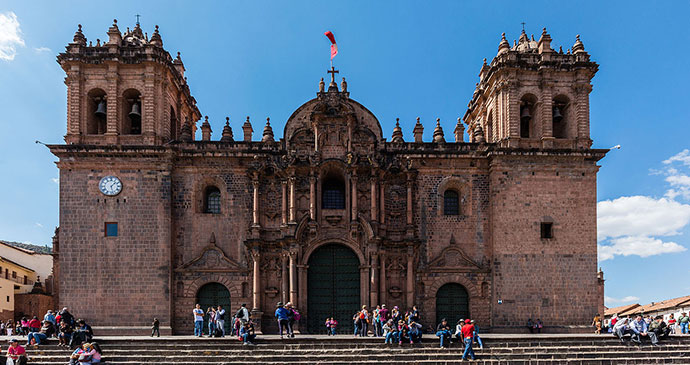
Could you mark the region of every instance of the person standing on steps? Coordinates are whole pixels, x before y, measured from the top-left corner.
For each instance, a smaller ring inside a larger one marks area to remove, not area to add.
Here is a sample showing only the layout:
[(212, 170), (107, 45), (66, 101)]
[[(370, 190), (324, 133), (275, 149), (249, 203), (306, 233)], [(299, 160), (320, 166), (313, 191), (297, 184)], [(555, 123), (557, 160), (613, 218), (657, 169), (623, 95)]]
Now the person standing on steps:
[(216, 315), (215, 308), (211, 307), (207, 308), (208, 322), (209, 337), (213, 337), (215, 331), (216, 325)]
[(204, 317), (204, 312), (201, 308), (200, 304), (196, 304), (196, 305), (193, 311), (194, 319), (194, 336), (198, 337), (202, 337), (202, 333)]
[(224, 308), (220, 305), (217, 306), (216, 315), (216, 325), (218, 329), (220, 329), (221, 333), (221, 337), (225, 337), (225, 314), (226, 312)]
[(277, 308), (275, 312), (275, 316), (278, 322), (279, 331), (281, 340), (283, 337), (283, 329), (285, 329), (285, 332), (288, 337), (291, 332), (289, 325), (289, 312), (284, 306), (282, 302), (277, 302)]
[(236, 313), (235, 316), (239, 320), (240, 324), (240, 329), (245, 324), (250, 321), (251, 315), (249, 311), (246, 307), (246, 303), (243, 303)]
[(160, 327), (160, 323), (158, 319), (156, 318), (155, 317), (152, 323), (152, 330), (151, 337), (153, 337), (155, 333), (156, 335), (157, 333), (157, 337), (160, 337), (160, 333), (159, 329)]
[(461, 330), (461, 332), (465, 347), (462, 358), (463, 361), (467, 359), (468, 355), (472, 360), (476, 359), (472, 346), (474, 333), (474, 327), (471, 323), (471, 319), (466, 319), (464, 324)]

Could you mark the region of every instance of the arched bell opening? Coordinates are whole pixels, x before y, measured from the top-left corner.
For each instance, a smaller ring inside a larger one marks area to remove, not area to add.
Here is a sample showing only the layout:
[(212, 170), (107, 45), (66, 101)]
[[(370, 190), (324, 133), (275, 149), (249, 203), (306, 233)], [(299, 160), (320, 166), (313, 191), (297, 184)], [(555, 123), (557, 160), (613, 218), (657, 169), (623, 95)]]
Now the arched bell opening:
[(535, 132), (534, 123), (536, 113), (536, 109), (537, 99), (535, 95), (529, 94), (524, 94), (520, 101), (520, 138), (532, 138)]
[(557, 95), (553, 100), (552, 120), (553, 124), (553, 134), (554, 138), (569, 138), (569, 133), (568, 129), (569, 125), (569, 106), (570, 102), (568, 97), (564, 95)]
[(128, 89), (123, 93), (122, 114), (123, 119), (122, 128), (122, 134), (131, 135), (140, 135), (142, 132), (142, 120), (141, 97), (141, 93), (135, 89)]
[(94, 135), (105, 134), (107, 129), (107, 97), (104, 90), (96, 88), (91, 90), (87, 94), (87, 111), (86, 134)]

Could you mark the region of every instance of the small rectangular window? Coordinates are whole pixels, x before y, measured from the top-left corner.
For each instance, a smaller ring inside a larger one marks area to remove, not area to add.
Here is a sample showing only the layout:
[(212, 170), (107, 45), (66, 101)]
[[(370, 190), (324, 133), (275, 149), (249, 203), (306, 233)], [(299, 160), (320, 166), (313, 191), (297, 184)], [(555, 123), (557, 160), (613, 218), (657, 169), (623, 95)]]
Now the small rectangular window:
[(117, 237), (118, 235), (118, 223), (114, 222), (106, 222), (105, 225), (105, 236), (108, 237)]
[(28, 278), (25, 274), (24, 279), (24, 285), (27, 285), (28, 283)]
[(553, 238), (553, 234), (552, 229), (553, 223), (547, 222), (542, 222), (541, 225), (541, 238), (544, 239), (549, 239)]
[(18, 272), (14, 271), (12, 273), (12, 278), (15, 279), (17, 278), (17, 273)]
[(7, 296), (7, 301), (9, 304), (10, 300), (10, 296)]

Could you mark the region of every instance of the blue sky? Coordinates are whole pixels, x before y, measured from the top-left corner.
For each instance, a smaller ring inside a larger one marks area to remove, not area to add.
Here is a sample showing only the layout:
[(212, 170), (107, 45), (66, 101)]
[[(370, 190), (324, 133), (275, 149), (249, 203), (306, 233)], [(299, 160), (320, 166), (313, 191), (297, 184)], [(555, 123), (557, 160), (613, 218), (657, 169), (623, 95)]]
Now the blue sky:
[(0, 5), (0, 177), (0, 239), (48, 244), (58, 220), (58, 172), (52, 154), (33, 142), (62, 143), (66, 121), (66, 91), (63, 72), (54, 58), (72, 38), (79, 22), (88, 40), (107, 39), (106, 31), (116, 17), (121, 30), (134, 26), (136, 13), (141, 14), (142, 28), (150, 34), (158, 23), (166, 49), (172, 54), (181, 51), (191, 89), (203, 114), (209, 116), (216, 140), (228, 115), (236, 137), (241, 134), (240, 126), (247, 114), (253, 119), (256, 139), (268, 115), (279, 138), (285, 121), (296, 108), (313, 97), (328, 66), (329, 44), (323, 32), (332, 30), (341, 50), (334, 63), (347, 79), (351, 96), (376, 113), (389, 139), (396, 117), (400, 118), (405, 137), (409, 139), (417, 115), (426, 126), (425, 139), (430, 140), (435, 118), (440, 118), (447, 137), (451, 137), (456, 118), (463, 115), (474, 88), (483, 58), (494, 58), (503, 31), (511, 42), (518, 37), (524, 21), (527, 33), (537, 37), (545, 26), (553, 38), (552, 47), (570, 48), (579, 33), (586, 49), (600, 66), (591, 96), (591, 132), (595, 148), (605, 148), (618, 144), (623, 146), (602, 160), (598, 183), (600, 250), (600, 265), (605, 271), (607, 305), (615, 306), (632, 302), (643, 303), (690, 294), (690, 157), (688, 153), (690, 78), (687, 65), (690, 49), (686, 24), (690, 2), (589, 1), (583, 2), (413, 1), (283, 2), (245, 1), (192, 2), (169, 1), (68, 2), (4, 0)]

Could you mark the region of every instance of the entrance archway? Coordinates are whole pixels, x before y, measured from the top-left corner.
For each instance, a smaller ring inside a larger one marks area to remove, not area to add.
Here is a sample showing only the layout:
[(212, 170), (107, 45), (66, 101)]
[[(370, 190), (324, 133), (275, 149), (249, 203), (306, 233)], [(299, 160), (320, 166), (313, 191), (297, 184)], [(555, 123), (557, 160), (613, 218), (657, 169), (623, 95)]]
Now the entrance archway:
[(459, 319), (465, 319), (470, 318), (469, 307), (469, 297), (467, 291), (464, 286), (456, 283), (449, 283), (440, 287), (436, 295), (436, 323), (440, 323), (441, 319), (446, 318), (449, 324), (455, 325)]
[(352, 317), (359, 307), (360, 303), (360, 263), (356, 254), (348, 247), (338, 244), (326, 244), (316, 249), (309, 258), (308, 263), (307, 303), (308, 307), (307, 325), (309, 333), (321, 333), (325, 332), (324, 322), (327, 317), (333, 317), (339, 322), (338, 333), (352, 333), (354, 329)]
[[(201, 304), (201, 308), (205, 313), (209, 307), (217, 308), (220, 304), (224, 310), (225, 308), (225, 330), (226, 334), (230, 333), (232, 314), (233, 316), (231, 305), (231, 298), (229, 290), (222, 284), (213, 282), (204, 285), (197, 291), (197, 303)], [(204, 317), (204, 325), (203, 330), (206, 334), (208, 330), (208, 319), (206, 315)]]

